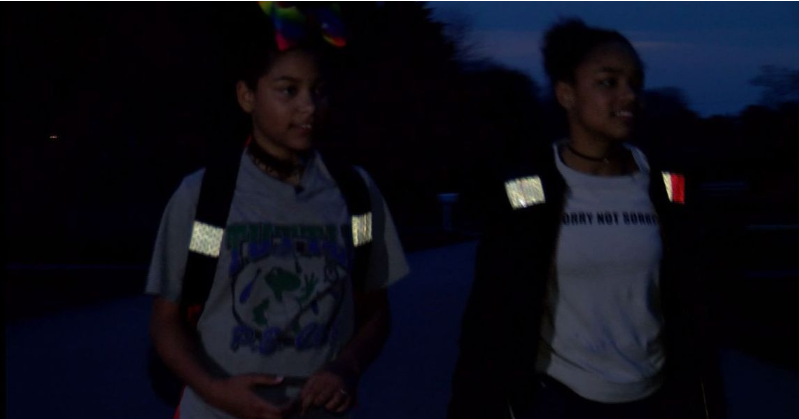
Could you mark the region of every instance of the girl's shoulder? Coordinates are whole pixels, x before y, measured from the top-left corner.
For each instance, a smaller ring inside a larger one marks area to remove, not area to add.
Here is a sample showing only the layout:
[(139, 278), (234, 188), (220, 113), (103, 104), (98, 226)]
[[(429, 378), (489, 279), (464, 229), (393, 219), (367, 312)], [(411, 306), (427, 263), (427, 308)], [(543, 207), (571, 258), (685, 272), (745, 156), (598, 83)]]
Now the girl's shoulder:
[(200, 169), (191, 173), (183, 178), (179, 185), (173, 194), (170, 201), (170, 206), (173, 207), (187, 208), (194, 207), (199, 199), (200, 191), (205, 172), (205, 168)]
[(202, 183), (206, 170), (205, 168), (201, 168), (196, 171), (191, 173), (184, 177), (177, 191), (182, 191), (185, 193), (193, 195), (199, 194)]

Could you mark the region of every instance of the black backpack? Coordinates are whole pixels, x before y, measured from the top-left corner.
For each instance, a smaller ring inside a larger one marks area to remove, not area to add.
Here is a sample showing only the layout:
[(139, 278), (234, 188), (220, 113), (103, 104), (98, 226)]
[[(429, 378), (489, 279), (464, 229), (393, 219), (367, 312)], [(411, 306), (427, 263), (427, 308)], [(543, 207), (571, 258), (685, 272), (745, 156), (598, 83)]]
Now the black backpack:
[[(357, 224), (361, 232), (367, 232), (365, 242), (363, 237), (346, 240), (354, 254), (351, 276), (354, 290), (363, 290), (372, 247), (371, 236), (373, 223), (371, 218), (372, 208), (370, 194), (364, 179), (352, 166), (333, 159), (324, 158), (324, 162), (337, 184), (344, 198), (352, 221)], [(233, 197), (241, 158), (241, 149), (234, 152), (221, 152), (207, 166), (202, 182), (195, 218), (195, 226), (199, 223), (220, 231), (224, 231)], [(181, 303), (181, 311), (188, 327), (195, 328), (211, 289), (217, 264), (218, 255), (215, 256), (196, 251), (190, 250), (186, 264)], [(179, 403), (184, 384), (163, 362), (152, 345), (149, 352), (148, 373), (153, 390), (158, 397), (175, 408)], [(352, 235), (356, 235), (355, 227)]]

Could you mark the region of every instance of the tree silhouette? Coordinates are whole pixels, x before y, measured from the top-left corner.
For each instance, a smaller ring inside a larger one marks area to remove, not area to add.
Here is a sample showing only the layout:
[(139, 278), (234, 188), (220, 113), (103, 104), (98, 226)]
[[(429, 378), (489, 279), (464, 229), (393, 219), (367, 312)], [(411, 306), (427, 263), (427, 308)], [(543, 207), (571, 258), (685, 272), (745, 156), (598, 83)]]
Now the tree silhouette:
[(763, 88), (761, 99), (761, 104), (773, 108), (785, 102), (799, 102), (799, 69), (794, 69), (772, 65), (764, 65), (757, 76), (750, 80), (750, 84)]

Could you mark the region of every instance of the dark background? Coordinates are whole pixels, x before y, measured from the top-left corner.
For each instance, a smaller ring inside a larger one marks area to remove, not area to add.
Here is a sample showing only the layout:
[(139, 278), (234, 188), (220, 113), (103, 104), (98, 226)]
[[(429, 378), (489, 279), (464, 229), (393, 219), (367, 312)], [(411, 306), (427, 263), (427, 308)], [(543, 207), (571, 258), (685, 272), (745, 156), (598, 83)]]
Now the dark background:
[[(247, 123), (236, 110), (226, 55), (241, 33), (235, 17), (251, 6), (210, 3), (5, 3), (3, 7), (4, 287), (7, 320), (53, 313), (65, 307), (142, 292), (146, 267), (163, 207), (183, 176), (200, 167), (215, 143), (240, 140)], [(343, 76), (334, 114), (335, 139), (322, 147), (364, 166), (378, 182), (392, 210), (406, 248), (411, 251), (475, 237), (480, 211), (480, 186), (504, 162), (537, 141), (550, 141), (564, 135), (564, 119), (541, 82), (486, 59), (477, 59), (420, 3), (347, 3), (344, 10), (351, 41), (346, 55), (349, 71)], [(687, 106), (679, 87), (646, 91), (647, 110), (637, 144), (678, 161), (692, 172), (702, 187), (699, 205), (708, 239), (706, 260), (717, 268), (715, 303), (729, 342), (795, 367), (796, 334), (794, 307), (799, 281), (796, 257), (799, 252), (799, 69), (765, 68), (752, 83), (762, 88), (763, 98), (736, 115), (701, 117)], [(437, 193), (460, 192), (461, 200), (454, 209), (454, 229), (444, 229)]]

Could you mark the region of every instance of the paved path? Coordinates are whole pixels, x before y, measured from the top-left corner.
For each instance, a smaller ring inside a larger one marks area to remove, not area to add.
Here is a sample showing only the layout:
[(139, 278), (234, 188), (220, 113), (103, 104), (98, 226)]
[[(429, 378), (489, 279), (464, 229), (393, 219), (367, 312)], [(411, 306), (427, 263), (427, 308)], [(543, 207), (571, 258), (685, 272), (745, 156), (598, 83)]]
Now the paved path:
[[(56, 315), (18, 321), (6, 325), (6, 417), (10, 419), (80, 418), (84, 419), (171, 418), (172, 410), (158, 401), (150, 391), (145, 370), (145, 354), (149, 344), (147, 326), (150, 304), (149, 297), (137, 296), (62, 311)], [(394, 322), (391, 336), (382, 355), (364, 377), (360, 391), (361, 403), (355, 411), (355, 419), (410, 419), (443, 418), (449, 393), (449, 380), (454, 366), (460, 318), (469, 290), (475, 245), (471, 242), (449, 247), (418, 252), (409, 256), (413, 273), (390, 289)], [(799, 372), (780, 368), (735, 350), (727, 349), (723, 351), (722, 363), (731, 419), (764, 419), (799, 418)]]

